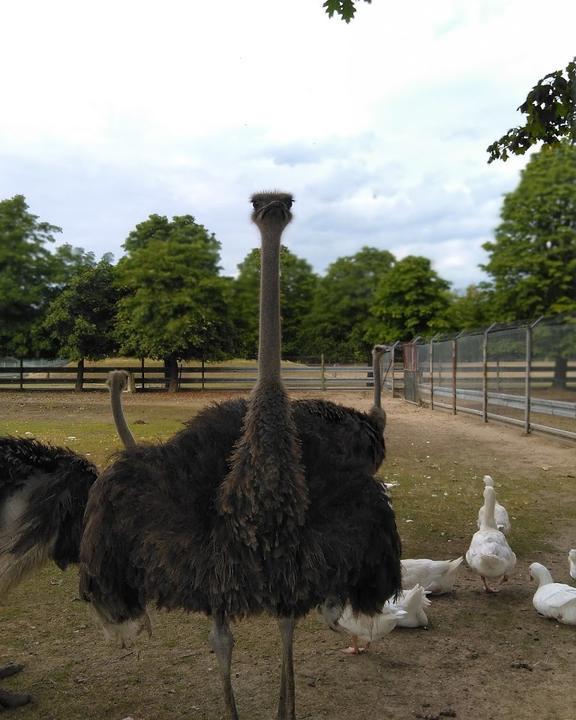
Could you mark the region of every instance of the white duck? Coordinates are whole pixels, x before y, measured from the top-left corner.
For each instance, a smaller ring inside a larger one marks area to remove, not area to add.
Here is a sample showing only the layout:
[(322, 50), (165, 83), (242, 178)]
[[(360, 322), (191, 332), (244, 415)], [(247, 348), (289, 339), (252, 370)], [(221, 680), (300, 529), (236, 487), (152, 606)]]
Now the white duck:
[[(494, 513), (497, 529), (507, 535), (511, 532), (511, 524), (507, 510), (496, 500)], [(486, 487), (494, 487), (494, 482), (491, 476), (485, 474), (483, 481)], [(484, 506), (479, 509), (477, 525), (480, 529), (483, 513), (484, 515)]]
[(576, 580), (576, 549), (571, 549), (568, 554), (569, 566), (570, 570), (569, 571), (572, 578)]
[(516, 563), (516, 557), (509, 545), (503, 533), (497, 529), (494, 517), (494, 508), (496, 500), (494, 488), (488, 485), (484, 488), (484, 511), (480, 528), (472, 537), (471, 543), (466, 555), (466, 560), (469, 566), (481, 576), (486, 592), (498, 592), (487, 584), (487, 578), (506, 580), (508, 576), (514, 568)]
[(547, 568), (539, 563), (532, 563), (530, 567), (530, 576), (538, 581), (538, 588), (533, 598), (533, 604), (538, 613), (546, 617), (555, 619), (560, 623), (576, 625), (576, 588), (568, 585), (554, 582), (551, 574)]
[(410, 589), (417, 584), (421, 585), (427, 593), (438, 594), (449, 593), (453, 591), (457, 571), (463, 562), (462, 556), (453, 560), (407, 559), (401, 560), (402, 572), (402, 586), (404, 590)]
[(431, 606), (431, 601), (427, 598), (425, 589), (417, 583), (414, 587), (401, 593), (396, 601), (388, 601), (385, 605), (393, 605), (400, 609), (405, 611), (406, 614), (400, 617), (397, 622), (397, 627), (405, 627), (412, 628), (428, 626), (428, 619), (424, 608)]
[[(351, 638), (351, 646), (343, 650), (344, 653), (357, 655), (367, 650), (372, 642), (380, 639), (391, 632), (396, 626), (399, 620), (408, 614), (394, 603), (385, 603), (380, 613), (373, 616), (360, 613), (355, 614), (348, 603), (335, 620), (334, 609), (326, 605), (322, 607), (321, 611), (325, 620), (332, 629), (349, 634)], [(363, 641), (364, 646), (360, 648), (358, 640)]]

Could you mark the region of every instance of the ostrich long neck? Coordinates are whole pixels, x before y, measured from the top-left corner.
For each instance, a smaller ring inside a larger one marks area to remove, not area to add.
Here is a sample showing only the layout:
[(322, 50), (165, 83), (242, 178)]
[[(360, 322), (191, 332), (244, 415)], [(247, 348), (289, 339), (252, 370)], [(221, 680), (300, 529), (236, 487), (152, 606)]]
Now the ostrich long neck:
[(125, 374), (122, 372), (115, 372), (110, 374), (109, 382), (110, 386), (112, 412), (118, 434), (125, 448), (134, 447), (136, 442), (126, 422), (122, 407), (121, 394), (125, 381)]
[(375, 346), (372, 352), (373, 368), (373, 376), (374, 392), (373, 405), (370, 411), (370, 416), (377, 424), (383, 433), (386, 423), (386, 413), (382, 407), (381, 400), (382, 385), (381, 364), (382, 349), (381, 346)]
[[(281, 234), (290, 219), (291, 196), (279, 193), (264, 193), (253, 196), (254, 212), (253, 219), (260, 231), (262, 240), (261, 259), (260, 335), (259, 339), (258, 380), (250, 396), (240, 439), (232, 456), (230, 471), (223, 484), (220, 496), (220, 509), (225, 514), (237, 540), (253, 548), (281, 548), (290, 562), (292, 549), (298, 545), (298, 529), (304, 522), (309, 503), (308, 490), (301, 464), (301, 451), (289, 399), (281, 380), (280, 293), (279, 267)], [(282, 571), (283, 566), (278, 557), (278, 568)]]
[(259, 341), (258, 368), (259, 383), (274, 381), (280, 382), (281, 376), (280, 280), (279, 275), (280, 249), (280, 241), (275, 230), (265, 226), (261, 231), (262, 242), (261, 257), (260, 308)]
[(374, 408), (381, 409), (381, 391), (382, 387), (381, 368), (381, 354), (373, 350), (373, 371), (374, 395), (373, 404)]

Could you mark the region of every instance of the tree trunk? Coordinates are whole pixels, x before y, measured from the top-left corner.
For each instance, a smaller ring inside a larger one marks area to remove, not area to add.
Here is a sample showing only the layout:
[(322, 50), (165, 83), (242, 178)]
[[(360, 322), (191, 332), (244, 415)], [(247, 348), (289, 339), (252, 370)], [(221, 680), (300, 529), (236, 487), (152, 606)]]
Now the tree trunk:
[(164, 358), (164, 361), (166, 388), (169, 392), (174, 392), (178, 391), (178, 363), (176, 355), (172, 355)]
[(556, 357), (555, 362), (553, 384), (553, 388), (561, 389), (565, 390), (567, 383), (567, 372), (568, 362), (566, 357)]
[(78, 361), (77, 367), (77, 371), (75, 387), (76, 392), (83, 392), (84, 368), (84, 357)]

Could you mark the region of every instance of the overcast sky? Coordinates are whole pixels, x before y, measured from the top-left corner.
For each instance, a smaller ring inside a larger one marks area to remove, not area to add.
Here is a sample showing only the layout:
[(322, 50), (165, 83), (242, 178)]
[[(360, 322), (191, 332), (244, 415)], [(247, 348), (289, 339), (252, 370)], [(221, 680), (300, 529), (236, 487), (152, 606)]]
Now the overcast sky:
[(323, 13), (322, 0), (120, 0), (95, 2), (22, 0), (1, 4), (0, 199), (23, 193), (33, 214), (64, 229), (58, 240), (119, 258), (128, 232), (151, 213), (166, 215), (192, 214), (221, 240), (223, 269), (228, 275), (259, 240), (249, 221), (249, 195), (264, 188), (293, 192), (295, 220), (285, 236), (286, 245), (322, 273), (334, 259), (357, 252), (364, 244), (392, 251), (398, 258), (414, 253), (430, 257), (438, 273), (460, 289), (485, 277), (477, 266), (487, 258), (481, 247), (497, 224), (502, 195), (515, 187), (526, 158), (488, 165), (485, 147), (523, 119), (516, 109), (534, 83), (547, 73), (566, 66), (576, 53), (576, 3), (572, 0), (450, 0), (361, 3), (355, 20), (348, 25)]

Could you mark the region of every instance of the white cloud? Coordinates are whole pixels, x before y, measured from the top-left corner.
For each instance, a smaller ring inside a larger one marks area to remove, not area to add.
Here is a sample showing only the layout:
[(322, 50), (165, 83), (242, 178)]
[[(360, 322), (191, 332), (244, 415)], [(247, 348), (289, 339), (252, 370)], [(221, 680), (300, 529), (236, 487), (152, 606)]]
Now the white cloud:
[[(294, 192), (296, 220), (287, 237), (295, 252), (321, 270), (338, 257), (369, 245), (388, 249), (402, 257), (410, 252), (430, 256), (439, 272), (459, 287), (483, 277), (476, 265), (485, 259), (481, 247), (497, 224), (501, 195), (514, 187), (525, 158), (488, 166), (485, 147), (521, 119), (515, 111), (530, 87), (547, 72), (565, 66), (574, 54), (575, 6), (562, 0), (551, 0), (537, 12), (519, 0), (442, 0), (399, 4), (384, 0), (359, 5), (357, 17), (349, 26), (324, 14), (321, 0), (220, 0), (204, 4), (185, 0), (79, 3), (74, 0), (32, 1), (2, 4), (0, 19), (4, 32), (0, 52), (3, 74), (3, 110), (0, 116), (0, 198), (23, 192), (35, 214), (64, 228), (64, 240), (97, 252), (119, 252), (128, 231), (150, 213), (194, 215), (221, 239), (223, 264), (229, 274), (256, 242), (247, 200), (253, 190), (276, 187)], [(548, 18), (556, 18), (550, 31), (545, 28)]]

